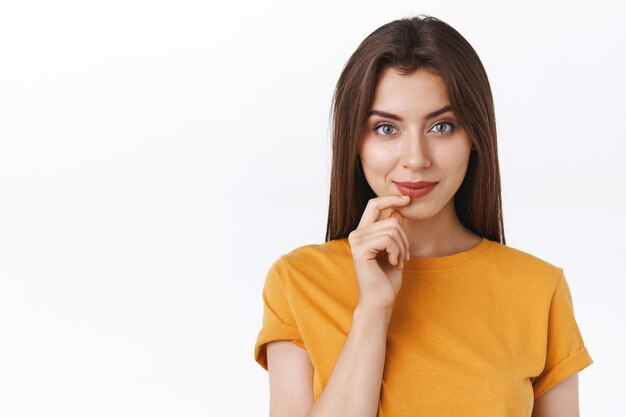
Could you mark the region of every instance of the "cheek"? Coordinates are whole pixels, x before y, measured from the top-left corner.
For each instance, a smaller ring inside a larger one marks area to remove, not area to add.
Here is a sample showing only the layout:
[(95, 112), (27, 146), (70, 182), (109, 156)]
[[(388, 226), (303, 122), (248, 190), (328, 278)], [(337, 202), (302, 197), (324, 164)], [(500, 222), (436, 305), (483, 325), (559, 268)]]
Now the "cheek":
[(364, 171), (366, 174), (384, 175), (392, 169), (394, 165), (394, 157), (389, 151), (383, 147), (378, 147), (372, 144), (371, 145), (362, 147), (360, 154)]
[(461, 179), (465, 176), (465, 172), (466, 172), (469, 160), (469, 152), (465, 153), (459, 154), (459, 158), (453, 161), (454, 163), (455, 171), (457, 174)]
[(455, 178), (459, 177), (463, 180), (468, 165), (471, 148), (471, 145), (467, 145), (464, 143), (456, 143), (455, 146), (445, 147), (438, 149), (437, 156), (437, 165), (441, 168), (446, 171), (448, 177)]

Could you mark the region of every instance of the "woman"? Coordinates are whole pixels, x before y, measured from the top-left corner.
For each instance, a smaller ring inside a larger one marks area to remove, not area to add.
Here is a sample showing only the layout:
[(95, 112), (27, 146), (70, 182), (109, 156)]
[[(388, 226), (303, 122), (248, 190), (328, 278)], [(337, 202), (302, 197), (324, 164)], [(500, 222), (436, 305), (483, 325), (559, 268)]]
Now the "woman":
[(371, 33), (348, 60), (336, 87), (333, 103), (333, 158), (328, 224), (325, 244), (302, 246), (280, 257), (269, 269), (264, 287), (264, 321), (255, 346), (255, 359), (269, 371), (271, 416), (546, 416), (578, 416), (578, 372), (593, 362), (584, 345), (574, 315), (570, 292), (562, 269), (536, 257), (505, 245), (502, 216), (494, 107), (488, 79), (477, 53), (456, 30), (432, 16), (395, 20)]

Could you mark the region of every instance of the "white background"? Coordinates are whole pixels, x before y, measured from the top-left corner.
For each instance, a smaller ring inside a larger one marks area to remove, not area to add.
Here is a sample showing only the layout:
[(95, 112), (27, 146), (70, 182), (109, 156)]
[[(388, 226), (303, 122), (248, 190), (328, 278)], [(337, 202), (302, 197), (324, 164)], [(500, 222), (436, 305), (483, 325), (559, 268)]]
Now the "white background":
[(385, 22), (421, 13), (431, 14), (454, 26), (475, 47), (489, 75), (496, 107), (507, 243), (564, 268), (572, 292), (579, 328), (595, 363), (580, 373), (581, 416), (619, 416), (626, 390), (625, 291), (626, 136), (624, 122), (626, 21), (617, 1), (505, 2), (418, 1), (224, 2), (218, 6), (206, 1), (2, 1), (0, 14), (0, 417), (166, 416), (267, 416), (269, 392), (266, 372), (253, 361), (253, 346), (262, 321), (261, 291), (268, 267), (278, 256), (301, 245), (324, 242), (330, 169), (329, 111), (333, 88), (345, 62), (363, 38)]

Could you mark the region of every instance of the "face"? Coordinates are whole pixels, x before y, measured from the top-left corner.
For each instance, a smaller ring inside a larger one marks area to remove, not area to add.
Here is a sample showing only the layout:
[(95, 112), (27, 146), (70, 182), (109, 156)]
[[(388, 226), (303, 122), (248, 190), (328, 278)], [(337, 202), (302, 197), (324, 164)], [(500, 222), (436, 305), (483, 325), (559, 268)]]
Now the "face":
[(421, 220), (430, 218), (438, 214), (455, 215), (453, 197), (464, 179), (472, 146), (470, 137), (458, 124), (453, 113), (448, 108), (450, 104), (445, 83), (441, 77), (426, 69), (419, 69), (409, 75), (401, 75), (391, 66), (382, 71), (376, 87), (371, 109), (359, 143), (359, 152), (366, 180), (377, 196), (392, 195), (401, 195), (407, 192), (398, 188), (396, 182), (415, 182), (424, 181), (436, 183), (430, 191), (423, 195), (413, 195), (408, 205), (398, 209), (405, 218)]

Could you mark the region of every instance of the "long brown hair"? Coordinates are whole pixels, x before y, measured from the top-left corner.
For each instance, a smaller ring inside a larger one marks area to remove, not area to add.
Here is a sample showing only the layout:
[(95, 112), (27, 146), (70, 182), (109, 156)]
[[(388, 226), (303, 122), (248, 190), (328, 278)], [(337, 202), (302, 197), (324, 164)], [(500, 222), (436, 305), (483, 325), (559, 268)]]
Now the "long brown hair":
[(326, 241), (346, 237), (357, 227), (369, 199), (377, 197), (366, 181), (358, 152), (358, 142), (371, 105), (377, 81), (382, 70), (390, 65), (403, 74), (409, 74), (420, 67), (436, 71), (446, 84), (452, 110), (461, 126), (466, 130), (475, 147), (471, 152), (465, 177), (454, 197), (456, 213), (463, 225), (480, 236), (505, 244), (502, 210), (496, 127), (492, 94), (485, 70), (476, 52), (463, 36), (448, 24), (432, 16), (421, 15), (415, 17), (396, 20), (381, 26), (365, 38), (346, 63), (337, 83), (332, 100), (332, 168)]

